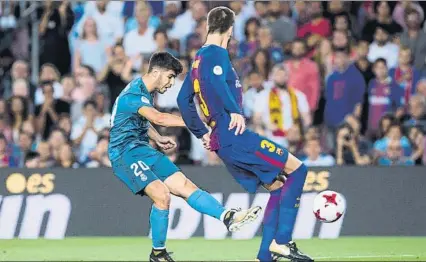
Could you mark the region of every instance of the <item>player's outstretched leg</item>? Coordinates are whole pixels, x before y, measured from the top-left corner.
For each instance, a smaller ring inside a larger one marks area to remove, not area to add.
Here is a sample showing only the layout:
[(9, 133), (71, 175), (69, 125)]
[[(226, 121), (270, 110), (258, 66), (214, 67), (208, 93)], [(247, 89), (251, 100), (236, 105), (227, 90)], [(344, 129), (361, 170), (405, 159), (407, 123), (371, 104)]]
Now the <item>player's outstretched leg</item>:
[(166, 249), (166, 243), (168, 226), (169, 216), (170, 196), (170, 192), (164, 183), (159, 180), (155, 180), (146, 186), (144, 192), (152, 199), (153, 203), (150, 215), (150, 222), (152, 233), (152, 251), (150, 255), (150, 262), (165, 261), (173, 261)]
[(258, 216), (261, 210), (261, 206), (256, 206), (246, 210), (234, 209), (227, 209), (220, 203), (209, 193), (198, 188), (193, 182), (186, 178), (184, 174), (180, 172), (177, 172), (164, 181), (166, 185), (174, 195), (184, 198), (190, 206), (199, 212), (210, 216), (222, 221), (230, 232), (235, 232), (245, 225), (255, 220)]
[(305, 165), (293, 155), (289, 154), (285, 167), (283, 171), (288, 174), (284, 185), (281, 190), (277, 231), (269, 249), (273, 255), (280, 257), (289, 259), (293, 261), (314, 261), (310, 257), (304, 254), (300, 251), (292, 240), (292, 233), (296, 220), (300, 199), (307, 174), (307, 169)]

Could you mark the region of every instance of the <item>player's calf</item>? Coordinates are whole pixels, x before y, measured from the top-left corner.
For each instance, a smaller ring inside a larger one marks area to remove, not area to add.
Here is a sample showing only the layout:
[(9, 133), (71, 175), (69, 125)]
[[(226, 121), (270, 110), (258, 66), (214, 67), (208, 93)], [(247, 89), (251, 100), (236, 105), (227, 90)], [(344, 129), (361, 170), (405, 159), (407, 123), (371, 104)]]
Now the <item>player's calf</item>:
[(174, 195), (184, 198), (191, 207), (199, 212), (210, 216), (222, 221), (228, 229), (233, 232), (238, 230), (245, 225), (255, 220), (258, 216), (261, 210), (261, 207), (254, 207), (247, 210), (233, 209), (227, 209), (210, 194), (205, 191), (200, 189), (181, 172), (177, 172), (164, 181), (166, 185)]
[[(169, 216), (170, 196), (170, 192), (166, 185), (159, 180), (155, 180), (146, 186), (144, 190), (145, 194), (151, 198), (154, 203), (153, 203), (150, 215), (150, 222), (152, 234), (152, 244), (153, 248), (150, 258), (151, 262), (156, 260), (151, 260), (152, 257), (154, 259), (157, 255), (161, 257), (165, 254), (167, 254), (166, 247), (166, 243), (168, 226)], [(159, 261), (173, 261), (171, 260), (157, 260)]]

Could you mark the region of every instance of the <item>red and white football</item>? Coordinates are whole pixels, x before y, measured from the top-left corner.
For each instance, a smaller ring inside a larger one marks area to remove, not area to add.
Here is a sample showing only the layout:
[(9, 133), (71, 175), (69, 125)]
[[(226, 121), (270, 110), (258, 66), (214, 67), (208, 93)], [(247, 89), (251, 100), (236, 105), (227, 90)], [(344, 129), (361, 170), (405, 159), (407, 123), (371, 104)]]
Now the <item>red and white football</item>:
[(331, 223), (336, 221), (341, 218), (346, 210), (346, 201), (344, 197), (340, 193), (333, 191), (324, 191), (320, 193), (315, 197), (313, 207), (313, 212), (317, 219), (323, 222), (327, 223)]

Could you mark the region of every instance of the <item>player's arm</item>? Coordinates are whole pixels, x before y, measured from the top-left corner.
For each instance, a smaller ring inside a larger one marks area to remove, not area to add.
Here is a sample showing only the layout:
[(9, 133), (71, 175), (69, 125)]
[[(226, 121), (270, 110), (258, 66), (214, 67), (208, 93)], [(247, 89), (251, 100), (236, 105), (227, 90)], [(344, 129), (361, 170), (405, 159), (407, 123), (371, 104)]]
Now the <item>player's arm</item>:
[(221, 49), (207, 60), (208, 61), (203, 61), (203, 68), (202, 74), (206, 75), (210, 78), (210, 82), (214, 85), (213, 89), (221, 100), (224, 106), (225, 110), (229, 112), (229, 113), (242, 114), (242, 109), (238, 105), (226, 81), (226, 76), (228, 71), (232, 70), (227, 51), (225, 49)]
[(146, 118), (150, 122), (156, 125), (168, 127), (184, 127), (185, 125), (181, 117), (166, 113), (159, 112), (158, 110), (154, 108), (150, 101), (149, 95), (145, 94), (141, 95), (135, 94), (127, 94), (120, 99), (120, 105), (124, 106), (128, 108), (127, 110), (133, 113), (137, 113), (141, 116)]
[(167, 113), (163, 113), (151, 106), (143, 106), (139, 108), (138, 112), (141, 116), (145, 117), (148, 121), (156, 125), (167, 127), (185, 127), (185, 124), (182, 118), (182, 117), (174, 115)]
[(210, 78), (210, 82), (214, 85), (213, 89), (221, 100), (224, 106), (225, 110), (230, 113), (231, 119), (228, 130), (235, 129), (235, 135), (242, 134), (245, 130), (245, 119), (242, 110), (237, 103), (226, 81), (226, 76), (228, 71), (232, 70), (231, 65), (227, 51), (224, 49), (220, 49), (215, 55), (210, 58), (210, 61), (206, 61), (206, 65), (205, 67), (207, 71), (203, 71), (202, 73), (208, 75)]
[(189, 73), (186, 76), (179, 93), (177, 99), (178, 106), (180, 110), (183, 119), (185, 123), (188, 128), (197, 138), (201, 138), (209, 132), (198, 114), (194, 100), (195, 93), (193, 87)]
[(153, 140), (161, 149), (166, 150), (171, 149), (177, 146), (177, 145), (174, 140), (170, 138), (165, 136), (161, 136), (155, 128), (150, 124), (150, 128), (148, 130), (148, 134), (149, 138)]

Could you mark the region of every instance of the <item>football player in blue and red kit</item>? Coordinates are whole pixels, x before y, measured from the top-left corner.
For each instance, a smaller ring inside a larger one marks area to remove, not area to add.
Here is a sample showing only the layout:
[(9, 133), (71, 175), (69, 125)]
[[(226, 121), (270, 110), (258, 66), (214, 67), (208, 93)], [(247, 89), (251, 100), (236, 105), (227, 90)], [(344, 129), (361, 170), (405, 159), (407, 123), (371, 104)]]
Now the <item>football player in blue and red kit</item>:
[[(281, 146), (249, 130), (245, 130), (245, 120), (242, 114), (242, 86), (232, 65), (226, 48), (232, 35), (235, 13), (227, 7), (217, 7), (208, 12), (208, 34), (205, 45), (197, 52), (190, 71), (185, 80), (178, 97), (178, 104), (185, 122), (187, 126), (195, 136), (202, 139), (205, 147), (215, 152), (221, 158), (236, 181), (250, 193), (254, 193), (260, 185), (270, 191), (270, 197), (265, 211), (263, 223), (263, 236), (257, 259), (261, 261), (269, 261), (279, 258), (285, 258), (295, 261), (313, 261), (310, 257), (300, 252), (296, 245), (292, 240), (292, 234), (308, 169), (303, 163)], [(200, 108), (212, 130), (211, 134), (198, 115), (194, 101), (194, 97), (198, 98)]]
[(170, 138), (161, 136), (151, 124), (169, 127), (175, 126), (184, 128), (185, 124), (181, 117), (157, 111), (154, 105), (153, 95), (157, 93), (162, 94), (172, 87), (176, 76), (182, 72), (182, 66), (177, 59), (167, 52), (160, 52), (152, 55), (149, 64), (147, 74), (133, 80), (122, 91), (115, 101), (111, 116), (111, 129), (110, 142), (108, 151), (114, 173), (134, 194), (148, 196), (153, 202), (152, 208), (149, 217), (152, 235), (152, 251), (148, 260), (152, 262), (163, 261), (174, 261), (166, 249), (166, 244), (169, 216), (170, 194), (184, 198), (190, 206), (199, 212), (210, 216), (222, 221), (230, 232), (236, 231), (246, 224), (255, 220), (261, 208), (253, 207), (247, 210), (227, 209), (210, 194), (200, 189), (182, 173), (180, 169), (164, 154), (150, 146), (149, 139), (153, 140), (161, 149), (171, 149), (177, 145)]

